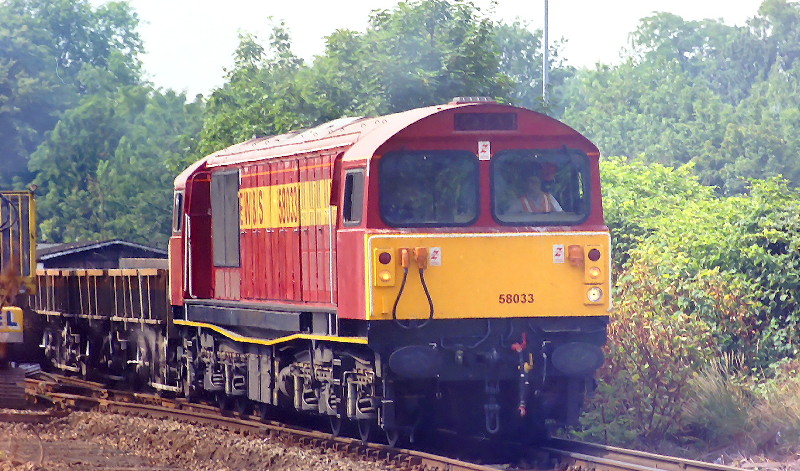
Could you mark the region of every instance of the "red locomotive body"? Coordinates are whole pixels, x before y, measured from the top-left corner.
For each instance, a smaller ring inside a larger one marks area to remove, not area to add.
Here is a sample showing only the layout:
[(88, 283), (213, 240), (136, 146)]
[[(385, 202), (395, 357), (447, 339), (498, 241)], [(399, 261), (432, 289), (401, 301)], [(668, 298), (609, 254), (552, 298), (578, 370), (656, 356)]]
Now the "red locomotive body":
[[(365, 234), (394, 230), (380, 215), (378, 174), (381, 155), (401, 149), (408, 150), (460, 149), (478, 155), (480, 146), (488, 146), (490, 154), (523, 147), (545, 148), (571, 147), (591, 156), (591, 207), (586, 218), (569, 230), (604, 230), (597, 163), (598, 149), (580, 134), (550, 117), (517, 108), (514, 123), (467, 124), (460, 130), (454, 124), (456, 116), (480, 107), (475, 116), (507, 116), (511, 108), (493, 103), (457, 103), (413, 110), (385, 117), (337, 120), (303, 132), (253, 139), (212, 154), (183, 172), (176, 180), (176, 216), (170, 248), (172, 274), (172, 305), (179, 306), (195, 300), (241, 301), (245, 303), (269, 303), (284, 309), (328, 312), (342, 319), (367, 319), (364, 240)], [(491, 211), (485, 209), (471, 225), (472, 230), (492, 232), (518, 230), (494, 219)], [(490, 158), (480, 160), (480, 207), (491, 208)], [(359, 207), (352, 207), (344, 187), (363, 174)], [(453, 228), (428, 227), (425, 232), (452, 232)], [(349, 220), (341, 208), (364, 215)], [(561, 230), (560, 226), (551, 225), (543, 230)], [(512, 124), (514, 129), (495, 129)]]

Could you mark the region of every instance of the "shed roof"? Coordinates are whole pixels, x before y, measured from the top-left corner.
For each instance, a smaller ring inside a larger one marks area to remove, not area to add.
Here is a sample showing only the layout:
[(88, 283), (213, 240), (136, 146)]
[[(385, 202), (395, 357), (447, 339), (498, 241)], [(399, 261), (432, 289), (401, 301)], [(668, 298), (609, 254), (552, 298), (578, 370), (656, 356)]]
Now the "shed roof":
[(103, 248), (114, 247), (126, 247), (138, 249), (151, 252), (155, 255), (167, 257), (167, 251), (120, 239), (106, 240), (82, 241), (58, 244), (39, 244), (37, 248), (37, 260), (44, 261), (59, 257)]

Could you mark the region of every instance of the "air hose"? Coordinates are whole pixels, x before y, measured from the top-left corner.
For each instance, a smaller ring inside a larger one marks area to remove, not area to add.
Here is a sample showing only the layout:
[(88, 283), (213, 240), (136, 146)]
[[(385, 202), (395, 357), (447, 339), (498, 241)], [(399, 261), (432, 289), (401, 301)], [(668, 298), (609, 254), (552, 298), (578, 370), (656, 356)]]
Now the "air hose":
[(397, 316), (397, 307), (404, 290), (407, 280), (409, 268), (409, 260), (411, 253), (411, 249), (401, 249), (401, 263), (403, 267), (403, 276), (400, 287), (392, 308), (392, 316), (395, 323), (400, 327), (404, 329), (418, 329), (423, 327), (429, 323), (433, 318), (434, 314), (434, 305), (428, 288), (424, 278), (424, 270), (427, 263), (427, 250), (423, 249), (415, 249), (416, 254), (414, 255), (419, 269), (420, 280), (429, 305), (429, 315), (428, 319), (421, 323), (417, 324), (411, 319), (406, 326)]

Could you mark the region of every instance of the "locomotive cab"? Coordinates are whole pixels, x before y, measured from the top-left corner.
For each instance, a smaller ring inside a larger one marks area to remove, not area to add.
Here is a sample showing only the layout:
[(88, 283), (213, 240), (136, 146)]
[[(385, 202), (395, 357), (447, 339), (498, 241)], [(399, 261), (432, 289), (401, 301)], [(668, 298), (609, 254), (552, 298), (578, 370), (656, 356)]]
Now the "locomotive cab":
[(597, 148), (582, 136), (558, 121), (532, 111), (485, 103), (450, 108), (417, 121), (380, 144), (363, 167), (345, 162), (345, 177), (354, 183), (343, 187), (338, 259), (367, 261), (339, 280), (349, 293), (367, 287), (361, 306), (357, 296), (344, 297), (339, 291), (339, 319), (366, 317), (369, 343), (395, 378), (394, 394), (411, 398), (436, 390), (445, 403), (457, 404), (446, 421), (494, 433), (503, 430), (543, 429), (544, 418), (575, 424), (584, 394), (593, 388), (593, 373), (602, 363), (610, 295), (610, 238), (602, 219)]

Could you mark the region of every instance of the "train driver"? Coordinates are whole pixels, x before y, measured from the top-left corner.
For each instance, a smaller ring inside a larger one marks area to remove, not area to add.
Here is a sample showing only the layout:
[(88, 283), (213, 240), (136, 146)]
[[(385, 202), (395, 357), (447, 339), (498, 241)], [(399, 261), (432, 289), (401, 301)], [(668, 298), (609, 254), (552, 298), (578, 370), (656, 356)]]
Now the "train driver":
[(542, 213), (563, 212), (562, 208), (554, 196), (542, 188), (542, 180), (538, 173), (533, 173), (526, 177), (524, 187), (519, 197), (512, 201), (506, 213), (507, 214)]

